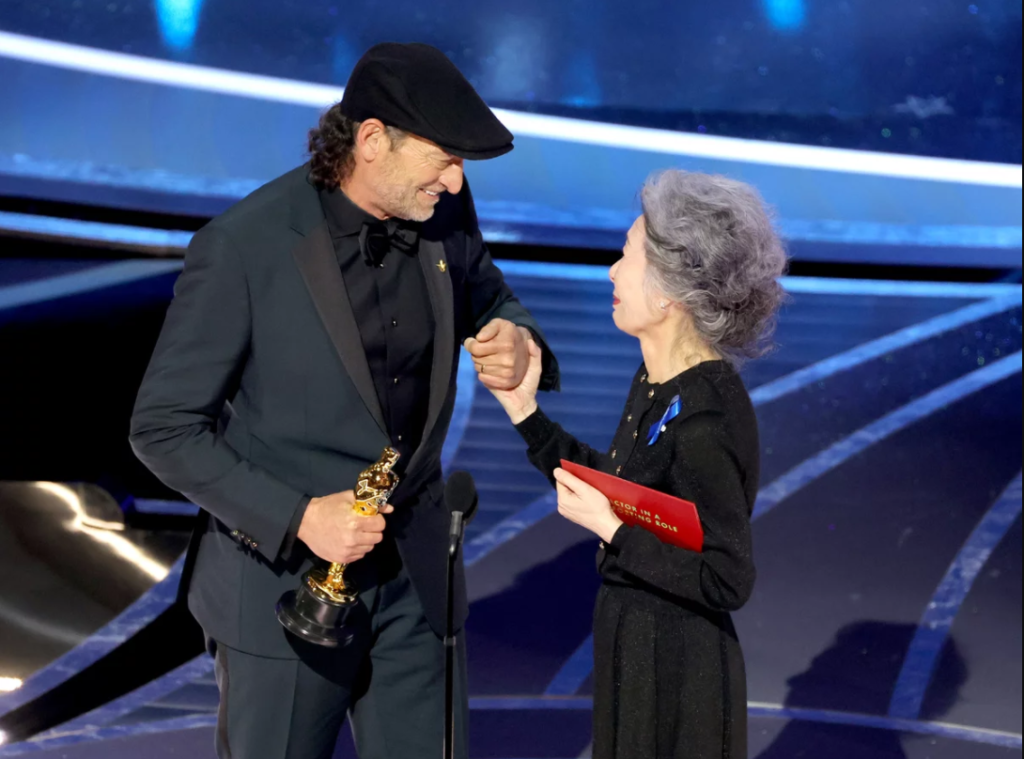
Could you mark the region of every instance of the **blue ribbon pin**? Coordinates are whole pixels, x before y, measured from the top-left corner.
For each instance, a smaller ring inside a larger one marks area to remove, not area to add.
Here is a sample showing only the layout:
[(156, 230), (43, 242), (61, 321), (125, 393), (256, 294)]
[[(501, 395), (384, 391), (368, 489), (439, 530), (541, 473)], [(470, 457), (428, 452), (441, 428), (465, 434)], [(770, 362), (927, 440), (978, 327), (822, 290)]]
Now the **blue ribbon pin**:
[(647, 438), (647, 445), (652, 445), (656, 442), (661, 432), (665, 431), (665, 425), (680, 413), (682, 408), (682, 404), (680, 396), (676, 394), (672, 399), (668, 408), (660, 420), (651, 426)]

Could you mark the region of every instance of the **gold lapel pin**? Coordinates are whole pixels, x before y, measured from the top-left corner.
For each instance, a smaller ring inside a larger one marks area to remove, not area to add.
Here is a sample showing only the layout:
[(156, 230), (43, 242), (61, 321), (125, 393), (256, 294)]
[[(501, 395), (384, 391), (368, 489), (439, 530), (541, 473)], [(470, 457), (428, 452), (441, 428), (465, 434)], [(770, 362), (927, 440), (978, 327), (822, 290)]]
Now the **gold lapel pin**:
[(445, 273), (447, 269), (447, 266), (444, 260), (440, 260), (437, 264), (437, 266), (440, 271), (440, 272)]

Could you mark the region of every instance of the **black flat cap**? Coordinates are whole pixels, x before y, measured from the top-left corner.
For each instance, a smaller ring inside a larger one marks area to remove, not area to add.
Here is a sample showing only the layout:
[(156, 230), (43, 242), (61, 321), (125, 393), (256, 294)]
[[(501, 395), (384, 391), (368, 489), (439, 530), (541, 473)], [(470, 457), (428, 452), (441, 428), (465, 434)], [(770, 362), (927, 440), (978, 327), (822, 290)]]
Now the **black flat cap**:
[(376, 117), (385, 124), (433, 141), (450, 154), (471, 160), (489, 159), (512, 151), (513, 136), (497, 118), (458, 69), (440, 50), (425, 44), (381, 43), (370, 48), (356, 65), (350, 77), (341, 102), (341, 113), (357, 122)]

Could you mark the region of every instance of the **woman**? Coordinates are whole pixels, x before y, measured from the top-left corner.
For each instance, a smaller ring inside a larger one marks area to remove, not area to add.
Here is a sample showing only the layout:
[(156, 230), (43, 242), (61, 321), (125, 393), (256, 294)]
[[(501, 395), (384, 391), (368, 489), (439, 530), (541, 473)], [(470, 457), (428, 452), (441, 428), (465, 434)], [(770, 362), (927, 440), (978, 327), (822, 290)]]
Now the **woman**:
[[(529, 459), (556, 483), (559, 513), (595, 533), (601, 540), (597, 564), (603, 580), (595, 608), (594, 759), (746, 759), (746, 694), (743, 655), (729, 614), (749, 599), (755, 576), (751, 547), (750, 517), (759, 485), (758, 426), (750, 399), (734, 367), (739, 359), (759, 354), (784, 294), (777, 280), (785, 269), (786, 257), (759, 196), (748, 186), (727, 178), (669, 170), (648, 181), (642, 192), (643, 213), (630, 229), (621, 259), (609, 269), (614, 288), (613, 317), (617, 328), (639, 339), (644, 362), (637, 371), (610, 451), (604, 455), (581, 443), (544, 415), (535, 400), (540, 372), (540, 351), (531, 343), (531, 368), (522, 385), (514, 391), (493, 391), (527, 443)], [(558, 466), (562, 457), (696, 503), (706, 535), (702, 554), (664, 544), (643, 528), (626, 526), (616, 517), (607, 498)]]

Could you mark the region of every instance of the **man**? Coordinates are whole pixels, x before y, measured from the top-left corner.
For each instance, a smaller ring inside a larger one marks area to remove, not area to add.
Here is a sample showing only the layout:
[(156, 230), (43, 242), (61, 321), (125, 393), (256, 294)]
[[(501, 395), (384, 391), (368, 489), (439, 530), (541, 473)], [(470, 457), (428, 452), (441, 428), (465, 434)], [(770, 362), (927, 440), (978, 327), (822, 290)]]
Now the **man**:
[[(445, 585), (448, 515), (442, 503), (441, 450), (453, 408), (459, 344), (465, 342), (483, 382), (490, 387), (515, 388), (527, 371), (530, 339), (544, 352), (546, 390), (558, 388), (558, 368), (534, 320), (511, 294), (481, 238), (462, 162), (494, 157), (512, 150), (512, 138), (446, 56), (425, 44), (373, 46), (355, 67), (343, 97), (310, 133), (311, 162), (262, 187), (196, 234), (137, 401), (130, 438), (137, 455), (161, 480), (201, 506), (205, 517), (191, 549), (195, 567), (187, 578), (189, 607), (203, 627), (216, 660), (221, 700), (217, 733), (218, 756), (236, 759), (328, 758), (348, 711), (362, 759), (428, 759), (441, 753), (443, 725)], [(323, 649), (288, 634), (275, 618), (275, 604), (284, 592), (295, 589), (313, 559), (354, 564), (345, 575), (358, 585), (365, 633), (343, 649)], [(390, 444), (400, 452), (400, 483), (384, 516), (360, 517), (352, 514), (356, 476)], [(456, 704), (459, 753), (465, 758), (467, 711), (464, 652), (460, 652)], [(459, 566), (455, 620), (460, 628), (466, 616), (464, 580)]]

